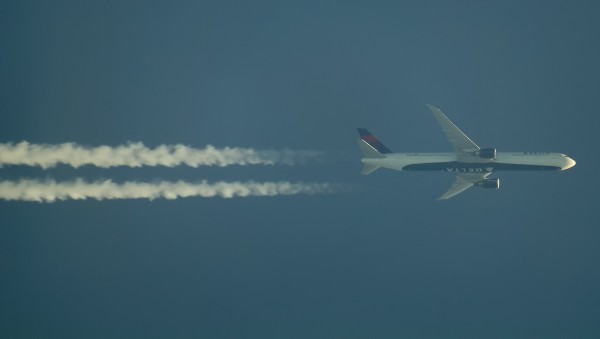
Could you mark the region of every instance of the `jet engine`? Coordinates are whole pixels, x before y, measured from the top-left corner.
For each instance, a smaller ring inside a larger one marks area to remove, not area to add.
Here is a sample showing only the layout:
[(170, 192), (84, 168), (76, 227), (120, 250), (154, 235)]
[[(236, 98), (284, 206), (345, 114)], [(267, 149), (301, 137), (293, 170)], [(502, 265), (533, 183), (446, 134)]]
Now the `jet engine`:
[(485, 179), (479, 182), (477, 185), (482, 187), (485, 188), (490, 188), (499, 189), (500, 185), (500, 179), (498, 178), (492, 178), (490, 179)]
[(481, 158), (488, 159), (495, 159), (496, 157), (496, 148), (486, 148), (482, 149), (478, 151), (474, 153)]

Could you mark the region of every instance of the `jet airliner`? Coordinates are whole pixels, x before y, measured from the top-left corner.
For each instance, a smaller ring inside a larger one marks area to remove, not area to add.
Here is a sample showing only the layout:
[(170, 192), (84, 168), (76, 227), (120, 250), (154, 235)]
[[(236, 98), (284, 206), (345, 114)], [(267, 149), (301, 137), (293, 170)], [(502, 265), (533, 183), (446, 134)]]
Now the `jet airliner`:
[(493, 173), (499, 171), (525, 170), (530, 171), (561, 171), (573, 167), (576, 163), (573, 159), (563, 153), (533, 152), (497, 152), (495, 148), (481, 148), (467, 136), (436, 107), (427, 105), (442, 128), (454, 149), (454, 153), (394, 153), (365, 128), (358, 128), (360, 138), (358, 142), (363, 154), (361, 161), (364, 165), (362, 174), (367, 175), (381, 167), (401, 171), (442, 171), (456, 173), (456, 180), (449, 190), (437, 200), (444, 200), (453, 197), (474, 186), (499, 189), (500, 185), (500, 178), (488, 178)]

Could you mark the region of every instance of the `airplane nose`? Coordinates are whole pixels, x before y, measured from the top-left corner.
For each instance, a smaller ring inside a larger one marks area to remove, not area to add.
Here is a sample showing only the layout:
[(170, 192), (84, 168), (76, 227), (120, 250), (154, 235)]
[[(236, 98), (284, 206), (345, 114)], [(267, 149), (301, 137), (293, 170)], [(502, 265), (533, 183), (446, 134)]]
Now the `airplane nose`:
[(573, 159), (569, 158), (567, 158), (566, 161), (566, 163), (564, 167), (563, 166), (563, 170), (569, 169), (570, 168), (576, 165), (576, 163)]

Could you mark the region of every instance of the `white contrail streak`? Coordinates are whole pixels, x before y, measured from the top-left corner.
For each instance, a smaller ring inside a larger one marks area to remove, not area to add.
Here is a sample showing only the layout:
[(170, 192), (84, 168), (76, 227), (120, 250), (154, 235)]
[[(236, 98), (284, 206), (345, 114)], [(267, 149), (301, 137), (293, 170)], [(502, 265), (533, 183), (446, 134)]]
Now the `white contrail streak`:
[(224, 182), (208, 183), (204, 181), (193, 183), (181, 181), (171, 182), (162, 181), (154, 183), (132, 182), (116, 183), (110, 180), (94, 182), (87, 182), (82, 179), (65, 182), (57, 182), (53, 180), (40, 181), (32, 179), (22, 179), (18, 181), (0, 181), (0, 200), (44, 202), (54, 202), (58, 200), (78, 200), (93, 199), (100, 200), (123, 199), (147, 199), (151, 200), (160, 198), (173, 199), (188, 197), (219, 197), (226, 198), (260, 196), (274, 196), (285, 195), (334, 193), (340, 189), (340, 185), (327, 183), (255, 182)]
[(38, 166), (45, 169), (53, 167), (59, 164), (66, 164), (76, 168), (85, 165), (92, 165), (105, 168), (120, 166), (136, 167), (147, 166), (165, 166), (170, 167), (185, 165), (193, 167), (206, 166), (251, 165), (273, 165), (277, 164), (292, 165), (304, 162), (321, 154), (317, 151), (269, 150), (257, 150), (250, 148), (240, 148), (234, 147), (216, 148), (210, 145), (203, 148), (195, 148), (181, 144), (171, 145), (161, 145), (155, 148), (149, 148), (139, 142), (111, 147), (112, 146), (87, 147), (73, 143), (51, 144), (32, 144), (24, 141), (16, 144), (10, 143), (0, 144), (0, 167), (7, 165), (17, 165)]

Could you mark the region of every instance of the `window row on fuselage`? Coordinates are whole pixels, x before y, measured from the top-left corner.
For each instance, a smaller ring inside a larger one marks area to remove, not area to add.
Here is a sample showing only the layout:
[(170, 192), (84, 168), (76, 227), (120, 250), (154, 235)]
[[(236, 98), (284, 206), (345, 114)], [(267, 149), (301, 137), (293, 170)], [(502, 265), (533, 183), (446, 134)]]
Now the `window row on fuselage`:
[(435, 156), (450, 156), (455, 155), (452, 153), (407, 153), (404, 155), (409, 156), (430, 156), (428, 157)]
[(514, 153), (511, 155), (516, 156), (546, 156), (551, 154), (548, 152), (523, 152), (521, 153)]

